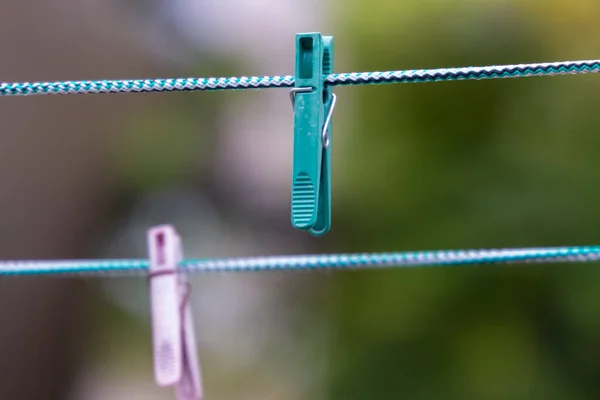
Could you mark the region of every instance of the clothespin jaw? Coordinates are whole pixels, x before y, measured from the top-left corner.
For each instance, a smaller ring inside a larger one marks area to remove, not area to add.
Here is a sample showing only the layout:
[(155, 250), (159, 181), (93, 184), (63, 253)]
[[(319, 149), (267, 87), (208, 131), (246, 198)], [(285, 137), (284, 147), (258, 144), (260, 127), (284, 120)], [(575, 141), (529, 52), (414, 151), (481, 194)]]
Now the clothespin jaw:
[(335, 98), (330, 87), (325, 85), (325, 77), (333, 71), (333, 37), (324, 37), (319, 33), (303, 33), (296, 36), (295, 88), (291, 91), (294, 110), (294, 149), (291, 212), (292, 223), (295, 228), (308, 231), (315, 236), (321, 236), (328, 232), (331, 224), (331, 116), (335, 103)]
[(183, 256), (180, 237), (171, 225), (164, 225), (150, 228), (147, 235), (150, 262), (149, 275), (155, 379), (159, 386), (176, 386), (178, 400), (202, 400), (203, 396), (191, 310), (189, 304), (190, 288), (183, 271), (178, 268)]

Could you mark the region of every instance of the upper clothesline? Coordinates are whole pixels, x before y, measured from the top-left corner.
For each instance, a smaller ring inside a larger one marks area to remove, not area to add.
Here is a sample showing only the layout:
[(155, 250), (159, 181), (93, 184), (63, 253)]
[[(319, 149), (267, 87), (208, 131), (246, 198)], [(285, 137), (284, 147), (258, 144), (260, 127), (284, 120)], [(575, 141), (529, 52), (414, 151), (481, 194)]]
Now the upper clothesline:
[[(80, 81), (30, 82), (0, 83), (0, 96), (64, 94), (134, 93), (186, 91), (203, 91), (287, 88), (294, 87), (296, 77), (289, 75), (284, 76), (268, 76), (205, 78), (182, 78)], [(475, 67), (449, 68), (363, 72), (330, 74), (325, 77), (325, 85), (336, 86), (430, 82), (508, 78), (596, 73), (600, 72), (600, 60), (586, 60), (582, 61), (572, 61)]]

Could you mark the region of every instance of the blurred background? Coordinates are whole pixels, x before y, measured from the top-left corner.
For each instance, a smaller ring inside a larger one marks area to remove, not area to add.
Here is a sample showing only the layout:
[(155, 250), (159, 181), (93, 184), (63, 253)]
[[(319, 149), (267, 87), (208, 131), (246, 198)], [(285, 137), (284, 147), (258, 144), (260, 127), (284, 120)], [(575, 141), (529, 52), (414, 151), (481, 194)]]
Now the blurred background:
[[(327, 237), (316, 239), (293, 229), (289, 221), (293, 126), (287, 90), (197, 93), (95, 95), (0, 98), (0, 258), (7, 259), (145, 257), (145, 230), (154, 224), (173, 223), (181, 233), (188, 258), (286, 254), (599, 244), (600, 174), (596, 149), (600, 148), (600, 77), (583, 76), (335, 88), (339, 100), (333, 119), (333, 226)], [(207, 399), (329, 399), (600, 399), (600, 269), (592, 265), (554, 265), (550, 266), (472, 267), (377, 271), (193, 275), (193, 305)], [(12, 0), (0, 3), (0, 82), (22, 81), (293, 74), (295, 33), (317, 31), (336, 36), (335, 72), (349, 72), (556, 61), (598, 58), (600, 4), (596, 1), (472, 0), (224, 0), (57, 0), (36, 3)], [(0, 279), (0, 399), (173, 399), (174, 391), (155, 388), (153, 379), (146, 279), (10, 279)]]

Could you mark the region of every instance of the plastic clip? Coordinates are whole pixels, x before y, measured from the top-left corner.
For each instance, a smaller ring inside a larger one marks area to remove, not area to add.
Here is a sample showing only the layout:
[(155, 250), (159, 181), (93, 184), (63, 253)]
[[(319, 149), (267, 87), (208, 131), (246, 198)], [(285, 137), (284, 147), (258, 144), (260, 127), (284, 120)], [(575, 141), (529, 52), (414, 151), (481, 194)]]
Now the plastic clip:
[(312, 235), (321, 236), (329, 231), (331, 223), (331, 118), (335, 105), (336, 98), (330, 87), (325, 85), (325, 77), (333, 71), (333, 37), (329, 36), (322, 37), (320, 33), (303, 33), (296, 35), (295, 87), (291, 90), (290, 94), (294, 110), (294, 145), (291, 214), (292, 225), (297, 229), (308, 230)]
[(192, 316), (189, 303), (190, 287), (184, 272), (178, 266), (183, 256), (181, 240), (175, 229), (169, 225), (163, 225), (149, 229), (147, 235), (150, 265), (149, 276), (155, 379), (157, 384), (162, 387), (176, 385), (177, 400), (203, 400), (203, 393)]

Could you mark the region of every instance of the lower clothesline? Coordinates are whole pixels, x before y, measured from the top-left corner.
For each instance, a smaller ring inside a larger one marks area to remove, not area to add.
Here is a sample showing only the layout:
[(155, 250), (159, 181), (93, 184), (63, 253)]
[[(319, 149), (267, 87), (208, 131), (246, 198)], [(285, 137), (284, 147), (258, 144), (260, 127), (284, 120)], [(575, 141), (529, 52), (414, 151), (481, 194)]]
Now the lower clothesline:
[[(179, 266), (183, 270), (189, 272), (240, 272), (290, 270), (351, 269), (403, 268), (414, 267), (475, 265), (482, 264), (573, 263), (594, 262), (600, 260), (600, 246), (575, 246), (571, 247), (557, 247), (510, 249), (452, 250), (409, 252), (333, 254), (251, 257), (242, 258), (188, 259), (182, 261)], [(5, 275), (104, 276), (147, 275), (150, 263), (148, 259), (91, 259), (89, 260), (14, 260), (0, 261), (0, 275)]]

